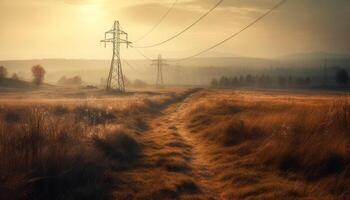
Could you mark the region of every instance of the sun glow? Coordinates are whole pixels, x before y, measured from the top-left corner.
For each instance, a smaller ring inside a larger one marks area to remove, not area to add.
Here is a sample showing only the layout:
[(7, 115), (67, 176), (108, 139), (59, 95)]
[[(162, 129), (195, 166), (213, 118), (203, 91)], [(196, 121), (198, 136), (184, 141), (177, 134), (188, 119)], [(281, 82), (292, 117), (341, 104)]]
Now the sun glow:
[(100, 20), (102, 16), (102, 12), (98, 4), (97, 3), (93, 3), (91, 4), (85, 5), (81, 5), (79, 9), (81, 17), (85, 20), (83, 21), (95, 22)]

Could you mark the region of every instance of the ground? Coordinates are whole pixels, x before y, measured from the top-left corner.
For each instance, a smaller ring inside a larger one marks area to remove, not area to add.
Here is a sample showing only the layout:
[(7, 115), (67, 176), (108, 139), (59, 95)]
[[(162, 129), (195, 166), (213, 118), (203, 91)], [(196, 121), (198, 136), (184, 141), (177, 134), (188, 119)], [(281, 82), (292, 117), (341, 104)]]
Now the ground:
[[(86, 138), (93, 146), (92, 155), (98, 156), (83, 158), (105, 165), (96, 169), (104, 173), (94, 173), (96, 177), (103, 176), (102, 180), (95, 178), (95, 182), (107, 184), (99, 192), (112, 194), (102, 198), (129, 199), (346, 199), (349, 195), (349, 173), (348, 169), (350, 158), (348, 123), (350, 118), (349, 103), (346, 94), (324, 92), (294, 91), (213, 90), (207, 89), (174, 89), (132, 92), (123, 96), (111, 95), (99, 90), (67, 90), (61, 88), (55, 92), (51, 90), (33, 91), (26, 94), (5, 93), (0, 101), (2, 115), (11, 117), (11, 111), (40, 105), (44, 109), (62, 113), (65, 122), (70, 119), (86, 123), (82, 129), (79, 125), (76, 129), (85, 131)], [(43, 197), (50, 194), (41, 194), (42, 186), (38, 184), (27, 190), (34, 190), (29, 197), (34, 199), (39, 194)], [(86, 195), (94, 199), (90, 193), (93, 186), (83, 188), (89, 192), (78, 189), (78, 195)], [(13, 180), (2, 173), (3, 179), (9, 183)], [(12, 171), (3, 166), (10, 173), (17, 174), (22, 170)], [(56, 170), (65, 171), (66, 166)], [(86, 184), (84, 180), (75, 184)], [(335, 122), (329, 117), (340, 119)], [(75, 163), (67, 163), (68, 168)], [(13, 190), (24, 191), (19, 187)], [(20, 119), (13, 123), (22, 123)], [(86, 146), (79, 139), (79, 144)]]

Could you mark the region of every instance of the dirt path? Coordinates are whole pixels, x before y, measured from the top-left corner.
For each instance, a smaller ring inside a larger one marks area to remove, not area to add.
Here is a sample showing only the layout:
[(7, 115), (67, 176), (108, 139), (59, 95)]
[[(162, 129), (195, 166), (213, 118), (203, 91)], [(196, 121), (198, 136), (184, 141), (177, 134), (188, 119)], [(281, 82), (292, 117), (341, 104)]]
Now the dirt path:
[(209, 166), (209, 162), (206, 158), (205, 151), (203, 151), (204, 146), (197, 140), (195, 138), (186, 127), (186, 120), (183, 115), (187, 105), (188, 105), (189, 99), (186, 99), (185, 101), (178, 105), (173, 114), (174, 119), (177, 121), (177, 124), (179, 135), (183, 138), (186, 143), (192, 147), (192, 159), (190, 164), (192, 168), (195, 179), (197, 183), (201, 188), (204, 194), (214, 199), (221, 199), (219, 190), (216, 187), (217, 184), (214, 179), (214, 175)]
[[(196, 184), (198, 188), (200, 196), (214, 199), (218, 196), (214, 190), (212, 189), (214, 184), (212, 179), (213, 175), (208, 168), (208, 164), (204, 158), (194, 139), (187, 134), (189, 134), (185, 127), (185, 120), (181, 118), (181, 115), (187, 102), (186, 99), (184, 102), (178, 103), (166, 109), (162, 115), (154, 120), (151, 124), (152, 128), (147, 137), (151, 137), (147, 139), (152, 139), (158, 143), (161, 147), (161, 151), (170, 153), (167, 155), (175, 155), (169, 157), (179, 157), (186, 161), (186, 168), (188, 168), (189, 174), (193, 179), (194, 184)], [(181, 166), (176, 166), (175, 167), (176, 163), (171, 163), (168, 167), (173, 165), (174, 168), (178, 167), (181, 172)], [(150, 149), (153, 153), (154, 149)]]
[(203, 155), (199, 145), (197, 145), (195, 140), (189, 134), (185, 126), (185, 120), (181, 117), (188, 102), (188, 98), (183, 101), (170, 106), (154, 119), (149, 122), (149, 130), (142, 135), (140, 139), (141, 143), (144, 144), (142, 165), (131, 171), (125, 174), (127, 185), (134, 185), (132, 199), (147, 199), (220, 199), (217, 191), (214, 189), (216, 184), (213, 179), (213, 174), (209, 171), (209, 166)]

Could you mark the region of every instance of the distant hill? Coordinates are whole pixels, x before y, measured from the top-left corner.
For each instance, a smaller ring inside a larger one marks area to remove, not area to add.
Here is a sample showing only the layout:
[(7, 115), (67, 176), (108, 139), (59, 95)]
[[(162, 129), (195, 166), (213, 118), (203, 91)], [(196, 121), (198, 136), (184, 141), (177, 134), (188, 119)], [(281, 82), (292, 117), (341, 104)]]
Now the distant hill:
[[(169, 61), (169, 66), (163, 70), (168, 83), (175, 84), (176, 81), (184, 85), (191, 84), (200, 84), (208, 82), (212, 75), (217, 75), (217, 76), (228, 73), (228, 71), (234, 71), (238, 73), (246, 73), (247, 69), (252, 69), (256, 70), (271, 66), (277, 66), (273, 60), (255, 58), (233, 57), (217, 57), (213, 58), (197, 58), (183, 62), (175, 62)], [(40, 59), (36, 60), (12, 60), (0, 61), (0, 64), (6, 67), (10, 73), (17, 73), (22, 79), (29, 80), (31, 79), (31, 74), (30, 70), (31, 66), (38, 64), (42, 65), (46, 69), (47, 73), (45, 78), (46, 82), (55, 83), (63, 76), (81, 76), (84, 82), (97, 84), (101, 82), (101, 78), (105, 78), (109, 72), (110, 62), (109, 60), (85, 60), (55, 59)], [(156, 71), (154, 67), (150, 66), (150, 61), (139, 59), (137, 60), (128, 60), (129, 66), (127, 63), (123, 63), (123, 70), (128, 79), (132, 80), (139, 79), (143, 80), (151, 84), (154, 83), (155, 76)], [(206, 77), (198, 77), (198, 74), (207, 74)], [(180, 82), (178, 76), (182, 77)]]
[(287, 55), (280, 57), (280, 59), (289, 60), (322, 60), (326, 59), (335, 60), (350, 60), (350, 55), (342, 54), (331, 53), (323, 52), (312, 52), (308, 53), (303, 53)]
[[(47, 69), (56, 71), (63, 70), (69, 70), (73, 71), (77, 69), (82, 70), (100, 70), (106, 68), (110, 65), (110, 60), (99, 60), (77, 59), (36, 59), (32, 60), (6, 60), (0, 61), (0, 65), (4, 65), (10, 69), (17, 70), (28, 70), (31, 66), (39, 64), (45, 66)], [(175, 60), (169, 59), (169, 64), (174, 65), (178, 64), (183, 66), (202, 67), (209, 67), (214, 66), (214, 67), (237, 66), (269, 66), (277, 61), (269, 59), (258, 58), (242, 57), (204, 57), (202, 58), (195, 58), (190, 60), (178, 62)], [(150, 67), (150, 61), (148, 60), (139, 59), (137, 60), (127, 60), (141, 67)]]
[[(201, 57), (181, 62), (177, 62), (173, 60), (168, 60), (169, 65), (163, 69), (165, 82), (168, 84), (193, 85), (208, 84), (213, 77), (219, 77), (223, 75), (229, 75), (264, 74), (277, 75), (281, 74), (296, 75), (310, 75), (320, 74), (314, 70), (320, 70), (324, 65), (324, 59), (328, 59), (327, 67), (331, 68), (344, 67), (350, 68), (350, 56), (338, 54), (318, 52), (312, 53), (303, 53), (284, 56), (272, 59), (243, 57)], [(105, 84), (105, 79), (109, 71), (110, 64), (110, 60), (61, 59), (39, 59), (35, 60), (14, 60), (0, 61), (0, 65), (5, 66), (10, 73), (17, 73), (20, 78), (29, 81), (32, 77), (30, 70), (33, 65), (39, 64), (43, 66), (46, 70), (45, 82), (56, 84), (59, 79), (63, 76), (71, 77), (76, 76), (81, 76), (83, 82), (90, 84)], [(138, 60), (129, 60), (123, 63), (123, 71), (128, 80), (140, 79), (150, 84), (154, 84), (156, 76), (156, 70), (154, 66), (150, 66), (150, 60), (136, 59)]]

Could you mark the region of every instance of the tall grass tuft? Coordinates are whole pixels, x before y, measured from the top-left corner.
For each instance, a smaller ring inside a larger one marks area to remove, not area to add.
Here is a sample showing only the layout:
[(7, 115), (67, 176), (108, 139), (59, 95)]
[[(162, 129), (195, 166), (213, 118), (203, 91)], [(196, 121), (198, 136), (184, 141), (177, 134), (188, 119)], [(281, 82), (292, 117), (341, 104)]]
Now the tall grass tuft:
[(46, 110), (39, 108), (32, 108), (23, 117), (21, 123), (14, 124), (0, 121), (0, 154), (1, 158), (0, 167), (0, 199), (83, 199), (89, 197), (93, 197), (105, 199), (109, 198), (106, 192), (107, 188), (104, 173), (107, 166), (104, 166), (103, 157), (99, 151), (91, 145), (85, 136), (82, 127), (72, 119), (71, 120), (55, 118), (50, 115)]

